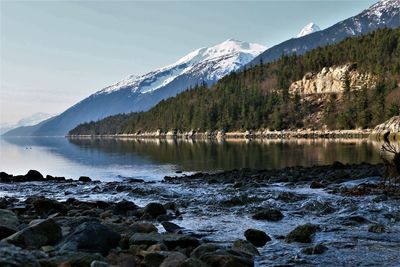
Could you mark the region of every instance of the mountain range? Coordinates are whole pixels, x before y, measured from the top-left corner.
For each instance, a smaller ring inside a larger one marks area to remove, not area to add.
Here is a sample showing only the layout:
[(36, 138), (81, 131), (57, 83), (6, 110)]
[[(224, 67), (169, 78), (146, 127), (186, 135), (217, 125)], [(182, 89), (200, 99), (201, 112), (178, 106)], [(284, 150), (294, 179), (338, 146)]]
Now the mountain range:
[(81, 123), (89, 121), (95, 121), (111, 115), (139, 111), (146, 111), (164, 99), (171, 97), (193, 86), (204, 83), (210, 86), (229, 73), (242, 67), (267, 48), (262, 45), (244, 42), (233, 39), (229, 39), (213, 47), (200, 48), (188, 54), (173, 64), (157, 69), (146, 74), (138, 76), (132, 75), (89, 96), (59, 115), (34, 126), (17, 128), (5, 134), (7, 135), (52, 136), (67, 134), (69, 130)]
[(338, 42), (346, 38), (365, 34), (380, 28), (395, 28), (400, 26), (400, 0), (382, 0), (358, 14), (321, 31), (314, 23), (309, 24), (299, 33), (298, 38), (293, 38), (268, 49), (261, 45), (229, 39), (215, 46), (196, 50), (183, 57), (175, 63), (140, 76), (130, 76), (89, 96), (59, 115), (33, 126), (18, 128), (5, 133), (9, 135), (52, 136), (65, 134), (80, 123), (98, 120), (114, 114), (125, 113), (148, 110), (161, 101), (174, 96), (198, 84), (205, 84), (210, 86), (229, 73), (259, 64), (261, 62), (266, 63), (274, 61), (284, 54), (302, 54), (315, 48)]
[[(365, 34), (380, 28), (396, 28), (400, 26), (400, 0), (382, 0), (355, 16), (351, 17), (323, 30), (318, 31), (314, 31), (299, 38), (292, 38), (268, 49), (253, 60), (249, 65), (254, 65), (262, 63), (269, 63), (279, 58), (284, 54), (295, 54), (300, 55), (315, 48), (340, 42), (346, 38)], [(298, 35), (302, 35), (303, 31)]]

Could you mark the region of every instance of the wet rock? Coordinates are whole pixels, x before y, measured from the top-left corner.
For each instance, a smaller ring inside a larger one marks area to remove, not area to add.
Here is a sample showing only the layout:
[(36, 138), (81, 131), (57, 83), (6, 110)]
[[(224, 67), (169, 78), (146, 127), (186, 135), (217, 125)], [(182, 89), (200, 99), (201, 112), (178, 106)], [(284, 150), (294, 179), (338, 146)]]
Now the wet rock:
[(49, 219), (45, 220), (39, 220), (34, 222), (26, 228), (8, 237), (3, 241), (25, 248), (39, 248), (43, 246), (49, 245), (53, 245), (60, 241), (62, 237), (62, 233), (61, 228), (53, 219)]
[(158, 216), (166, 214), (167, 212), (163, 205), (162, 204), (153, 202), (146, 205), (144, 209), (144, 212), (148, 214), (154, 218), (157, 218)]
[(359, 215), (353, 215), (346, 218), (344, 219), (343, 224), (346, 225), (351, 225), (349, 226), (360, 224), (364, 224), (369, 222), (369, 220)]
[(65, 239), (59, 246), (60, 251), (76, 251), (97, 252), (101, 253), (105, 255), (109, 250), (117, 246), (121, 238), (120, 234), (116, 233), (105, 226), (95, 221), (90, 221), (84, 223), (80, 225), (68, 236)]
[(40, 267), (40, 266), (36, 258), (29, 252), (13, 245), (4, 242), (0, 242), (0, 266), (9, 267)]
[(29, 170), (27, 174), (25, 176), (27, 181), (40, 181), (44, 180), (44, 178), (42, 174), (36, 170)]
[(0, 240), (9, 236), (15, 233), (19, 224), (19, 222), (17, 216), (11, 211), (3, 209), (0, 209)]
[(161, 265), (161, 264), (167, 256), (167, 255), (164, 254), (159, 252), (150, 252), (152, 253), (147, 253), (144, 257), (144, 262), (146, 266), (153, 267), (157, 267)]
[(318, 189), (326, 187), (320, 182), (315, 180), (311, 182), (310, 187), (312, 189)]
[(318, 225), (310, 224), (304, 224), (306, 225), (301, 225), (297, 227), (289, 233), (285, 240), (288, 242), (292, 242), (309, 243), (312, 241), (312, 237), (316, 232), (320, 230), (320, 228)]
[(315, 246), (306, 248), (302, 250), (303, 253), (308, 255), (312, 255), (321, 254), (325, 252), (328, 248), (322, 244), (318, 244)]
[(124, 200), (120, 202), (119, 202), (115, 205), (113, 209), (113, 213), (117, 215), (127, 215), (128, 212), (134, 211), (138, 209), (138, 205), (137, 207), (133, 202)]
[(198, 239), (185, 235), (181, 234), (163, 233), (165, 234), (153, 233), (136, 233), (131, 236), (130, 240), (130, 244), (137, 245), (147, 245), (149, 246), (155, 244), (164, 243), (169, 249), (173, 249), (177, 247), (185, 248), (190, 247), (197, 247), (200, 243)]
[(68, 210), (67, 210), (66, 206), (59, 202), (58, 201), (45, 198), (37, 198), (32, 201), (32, 205), (33, 205), (35, 210), (39, 215), (43, 216), (47, 216), (54, 213), (60, 213), (65, 215), (66, 214)]
[(334, 161), (331, 166), (332, 169), (344, 169), (346, 166), (342, 163), (338, 161)]
[(249, 229), (244, 232), (244, 234), (245, 238), (256, 247), (261, 247), (265, 245), (268, 241), (271, 241), (271, 238), (263, 231), (255, 229)]
[(197, 259), (193, 258), (189, 258), (187, 259), (180, 264), (179, 267), (207, 267), (207, 265), (203, 262)]
[(154, 225), (150, 223), (140, 222), (136, 222), (138, 223), (133, 223), (133, 224), (129, 226), (129, 231), (131, 234), (138, 233), (157, 233), (158, 231), (157, 227)]
[(162, 222), (162, 225), (167, 232), (171, 233), (175, 233), (180, 232), (183, 228), (178, 225), (174, 223), (165, 221), (166, 222)]
[(160, 215), (157, 217), (157, 221), (160, 222), (167, 222), (175, 219), (176, 217), (170, 214), (162, 214), (164, 215)]
[(248, 241), (239, 239), (234, 242), (232, 248), (233, 250), (249, 254), (249, 255), (256, 256), (260, 255), (260, 254), (257, 248), (252, 244)]
[(93, 261), (99, 261), (104, 262), (105, 259), (99, 254), (97, 253), (74, 252), (67, 252), (69, 251), (65, 252), (61, 255), (57, 255), (50, 258), (47, 258), (39, 260), (40, 264), (40, 266), (45, 267), (43, 266), (74, 267), (89, 267)]
[(185, 255), (179, 252), (171, 252), (173, 253), (169, 253), (169, 254), (162, 262), (160, 266), (161, 267), (173, 267), (180, 266), (187, 258)]
[(193, 250), (190, 256), (196, 258), (200, 259), (202, 256), (208, 253), (214, 252), (220, 249), (222, 249), (222, 247), (216, 244), (209, 243), (207, 244), (203, 244), (199, 246)]
[(107, 262), (95, 260), (96, 261), (92, 261), (90, 265), (90, 267), (109, 267), (109, 264)]
[(384, 233), (385, 231), (385, 226), (381, 224), (372, 224), (374, 225), (370, 225), (368, 229), (369, 232), (376, 233)]
[(281, 220), (284, 216), (283, 215), (279, 210), (270, 208), (271, 209), (265, 209), (261, 211), (258, 212), (252, 216), (253, 219), (258, 220), (277, 221)]
[(81, 182), (91, 182), (92, 181), (91, 178), (90, 178), (86, 176), (80, 176), (78, 180)]
[(385, 195), (378, 195), (380, 196), (376, 196), (373, 200), (374, 202), (378, 202), (387, 201), (388, 199), (389, 198)]
[(279, 192), (275, 197), (276, 200), (279, 200), (288, 203), (292, 203), (300, 201), (306, 199), (307, 197), (306, 195), (302, 195), (291, 192)]
[(207, 253), (201, 256), (200, 260), (207, 264), (209, 266), (216, 266), (220, 267), (227, 266), (254, 266), (254, 260), (245, 255), (238, 253), (234, 251), (229, 251), (221, 249), (214, 252)]

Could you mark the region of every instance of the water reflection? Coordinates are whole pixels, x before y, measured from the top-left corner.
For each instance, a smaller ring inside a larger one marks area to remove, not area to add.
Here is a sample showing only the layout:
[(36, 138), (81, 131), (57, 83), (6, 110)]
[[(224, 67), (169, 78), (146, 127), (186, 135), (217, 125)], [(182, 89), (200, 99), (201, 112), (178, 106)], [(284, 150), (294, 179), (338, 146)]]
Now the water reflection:
[(0, 141), (0, 170), (16, 173), (24, 173), (30, 168), (38, 169), (50, 174), (76, 177), (80, 175), (95, 176), (102, 179), (109, 178), (115, 178), (119, 176), (138, 177), (149, 179), (160, 179), (164, 176), (173, 174), (177, 169), (185, 172), (225, 170), (239, 168), (255, 168), (260, 169), (302, 165), (306, 166), (328, 164), (336, 160), (346, 163), (355, 163), (366, 162), (375, 163), (380, 162), (379, 153), (380, 144), (367, 140), (312, 140), (308, 139), (292, 140), (241, 140), (213, 141), (142, 139), (141, 140), (124, 138), (114, 139), (109, 138), (77, 139), (55, 138), (10, 138)]

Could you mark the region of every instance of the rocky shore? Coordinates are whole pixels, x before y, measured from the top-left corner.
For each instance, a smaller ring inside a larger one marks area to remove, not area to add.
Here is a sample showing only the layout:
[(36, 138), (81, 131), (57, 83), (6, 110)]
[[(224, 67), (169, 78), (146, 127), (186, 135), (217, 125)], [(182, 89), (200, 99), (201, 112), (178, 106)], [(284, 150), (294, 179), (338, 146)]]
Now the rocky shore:
[(400, 261), (398, 250), (400, 243), (400, 198), (396, 190), (389, 190), (379, 182), (384, 170), (382, 165), (361, 164), (357, 165), (346, 165), (336, 162), (330, 166), (294, 167), (277, 170), (253, 170), (245, 169), (211, 173), (200, 173), (166, 178), (159, 182), (148, 182), (138, 179), (123, 179), (113, 182), (100, 182), (84, 176), (73, 180), (62, 177), (44, 176), (33, 169), (25, 175), (15, 176), (0, 172), (0, 266), (125, 266), (296, 266), (300, 264), (304, 266), (344, 266), (346, 262), (351, 265), (373, 265), (378, 263), (376, 255), (384, 256), (386, 266), (396, 266)]
[(371, 129), (357, 130), (321, 130), (300, 129), (296, 130), (290, 130), (274, 131), (266, 130), (235, 132), (215, 131), (197, 132), (193, 130), (186, 132), (177, 130), (163, 131), (159, 130), (154, 132), (140, 132), (133, 134), (100, 135), (92, 136), (94, 135), (69, 135), (68, 138), (102, 137), (121, 138), (144, 138), (177, 139), (218, 139), (222, 140), (227, 139), (311, 139), (324, 138), (329, 139), (364, 138), (368, 138), (372, 131)]

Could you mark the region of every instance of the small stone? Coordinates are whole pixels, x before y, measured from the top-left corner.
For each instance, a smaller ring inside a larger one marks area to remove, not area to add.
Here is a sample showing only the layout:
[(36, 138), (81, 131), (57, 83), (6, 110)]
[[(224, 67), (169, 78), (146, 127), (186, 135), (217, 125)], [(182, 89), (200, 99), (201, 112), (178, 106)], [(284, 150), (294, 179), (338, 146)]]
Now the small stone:
[(284, 216), (283, 215), (279, 210), (270, 208), (272, 209), (265, 209), (263, 210), (258, 212), (252, 216), (253, 219), (258, 220), (277, 221), (281, 220)]
[(257, 247), (261, 247), (265, 245), (268, 241), (271, 241), (271, 238), (264, 232), (260, 230), (254, 229), (249, 229), (245, 231), (244, 235), (248, 241)]
[(385, 226), (381, 224), (372, 224), (374, 225), (370, 225), (368, 229), (369, 232), (376, 233), (381, 233), (385, 232)]
[(96, 261), (92, 261), (90, 265), (90, 267), (109, 267), (109, 264), (106, 262), (95, 260)]
[(170, 233), (176, 233), (180, 231), (182, 230), (180, 229), (184, 229), (183, 228), (174, 223), (166, 221), (165, 221), (161, 223), (165, 230)]
[(320, 228), (318, 225), (310, 224), (304, 224), (306, 225), (301, 225), (297, 227), (289, 233), (286, 239), (287, 242), (291, 242), (310, 243), (312, 240), (312, 235), (316, 233), (316, 232), (320, 230)]
[(302, 250), (303, 253), (308, 255), (312, 255), (321, 254), (325, 252), (328, 248), (322, 244), (317, 244), (317, 245), (313, 247), (309, 247)]
[(311, 182), (310, 187), (312, 189), (318, 189), (326, 187), (320, 182), (315, 180)]

